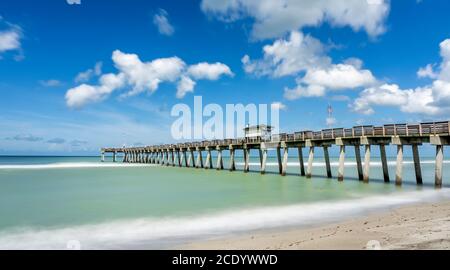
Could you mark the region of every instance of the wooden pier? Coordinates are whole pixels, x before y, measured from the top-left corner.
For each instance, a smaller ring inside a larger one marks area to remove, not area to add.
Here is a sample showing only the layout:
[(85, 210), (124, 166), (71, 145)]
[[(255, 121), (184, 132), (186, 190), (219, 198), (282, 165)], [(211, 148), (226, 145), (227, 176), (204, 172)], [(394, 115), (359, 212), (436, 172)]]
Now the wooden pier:
[[(330, 162), (328, 151), (329, 147), (336, 145), (340, 147), (338, 173), (337, 179), (343, 182), (345, 156), (348, 151), (354, 149), (358, 175), (360, 181), (369, 182), (369, 175), (372, 147), (379, 147), (383, 173), (384, 181), (390, 183), (385, 146), (391, 144), (397, 146), (397, 154), (395, 180), (396, 185), (402, 185), (403, 159), (404, 147), (412, 147), (414, 165), (417, 185), (422, 185), (422, 177), (419, 153), (419, 146), (424, 143), (428, 143), (436, 147), (435, 177), (435, 186), (439, 188), (442, 186), (443, 152), (444, 145), (449, 145), (450, 141), (449, 125), (450, 121), (413, 124), (390, 124), (382, 126), (356, 126), (352, 128), (342, 128), (326, 129), (319, 131), (302, 131), (289, 134), (284, 133), (268, 136), (263, 136), (173, 144), (125, 148), (101, 148), (101, 158), (104, 162), (106, 153), (112, 153), (114, 163), (118, 153), (123, 153), (123, 162), (132, 163), (144, 163), (159, 164), (163, 166), (176, 166), (190, 168), (198, 168), (223, 170), (223, 151), (229, 151), (230, 164), (228, 169), (232, 171), (236, 170), (235, 157), (236, 151), (242, 151), (244, 159), (244, 172), (249, 172), (250, 150), (255, 149), (259, 150), (260, 171), (263, 175), (266, 170), (267, 152), (270, 148), (276, 150), (277, 156), (278, 170), (281, 175), (286, 175), (289, 149), (297, 149), (299, 158), (299, 174), (310, 178), (312, 174), (314, 156), (316, 148), (322, 148), (326, 165), (326, 173), (328, 178), (332, 177)], [(304, 165), (303, 154), (303, 148), (307, 148), (308, 154), (307, 166), (305, 171)], [(214, 167), (212, 157), (212, 151), (217, 151), (217, 161)], [(364, 148), (364, 164), (362, 161), (360, 149)], [(206, 152), (206, 160), (203, 161), (203, 152)]]

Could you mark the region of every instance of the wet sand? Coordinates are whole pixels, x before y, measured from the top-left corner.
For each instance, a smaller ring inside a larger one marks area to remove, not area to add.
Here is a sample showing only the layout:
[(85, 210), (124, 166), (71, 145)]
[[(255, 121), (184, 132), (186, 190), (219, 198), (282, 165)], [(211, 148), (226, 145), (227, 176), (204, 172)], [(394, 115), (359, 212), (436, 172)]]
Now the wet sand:
[(349, 220), (343, 222), (310, 228), (296, 228), (256, 232), (236, 237), (193, 242), (178, 248), (183, 249), (218, 249), (222, 250), (233, 249), (263, 250), (314, 249), (329, 249), (334, 250), (359, 249), (450, 249), (450, 202), (440, 202), (404, 207)]

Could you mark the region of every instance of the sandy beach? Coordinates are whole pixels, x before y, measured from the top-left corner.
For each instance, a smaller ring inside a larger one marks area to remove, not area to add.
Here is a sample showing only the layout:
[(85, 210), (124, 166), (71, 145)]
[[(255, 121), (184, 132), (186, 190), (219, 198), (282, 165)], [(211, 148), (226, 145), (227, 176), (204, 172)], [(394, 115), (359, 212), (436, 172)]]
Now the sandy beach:
[(269, 249), (273, 250), (304, 249), (330, 249), (334, 250), (359, 249), (450, 249), (450, 202), (443, 202), (409, 206), (395, 209), (385, 212), (378, 213), (338, 223), (312, 228), (292, 229), (280, 231), (269, 231), (250, 233), (246, 235), (233, 238), (221, 239), (215, 239), (199, 242), (194, 242), (178, 248), (183, 249), (241, 249), (256, 250)]

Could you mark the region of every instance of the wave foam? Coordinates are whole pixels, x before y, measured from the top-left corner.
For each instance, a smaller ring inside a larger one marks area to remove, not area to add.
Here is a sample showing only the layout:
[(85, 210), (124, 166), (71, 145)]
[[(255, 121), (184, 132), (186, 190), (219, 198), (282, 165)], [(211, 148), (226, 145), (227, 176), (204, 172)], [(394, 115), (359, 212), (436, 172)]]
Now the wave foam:
[(156, 166), (156, 164), (148, 164), (114, 163), (107, 163), (85, 162), (74, 162), (72, 163), (62, 163), (40, 164), (14, 164), (0, 165), (0, 169), (51, 169), (82, 168), (103, 168), (124, 167), (143, 167)]
[(132, 249), (168, 247), (181, 244), (188, 239), (198, 239), (209, 236), (226, 235), (232, 233), (261, 229), (289, 226), (298, 226), (322, 223), (342, 220), (346, 218), (363, 214), (371, 211), (424, 201), (431, 201), (450, 198), (450, 188), (440, 190), (425, 190), (400, 193), (386, 196), (374, 196), (338, 201), (333, 201), (270, 207), (237, 210), (205, 215), (182, 217), (154, 218), (143, 218), (132, 220), (116, 221), (92, 225), (84, 225), (72, 227), (55, 229), (23, 229), (0, 233), (0, 249), (65, 249), (68, 242), (72, 243), (74, 239), (81, 244), (81, 249), (111, 249), (128, 248)]

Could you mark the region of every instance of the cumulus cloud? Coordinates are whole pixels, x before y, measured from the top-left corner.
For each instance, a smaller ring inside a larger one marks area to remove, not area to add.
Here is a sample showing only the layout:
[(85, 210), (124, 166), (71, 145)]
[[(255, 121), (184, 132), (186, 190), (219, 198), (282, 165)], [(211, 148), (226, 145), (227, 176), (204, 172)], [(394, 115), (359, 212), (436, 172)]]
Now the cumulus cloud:
[(450, 112), (450, 39), (447, 39), (440, 43), (440, 53), (442, 61), (437, 72), (432, 71), (432, 65), (427, 65), (429, 68), (422, 69), (422, 76), (435, 79), (431, 84), (423, 87), (417, 87), (413, 89), (401, 89), (397, 84), (385, 84), (380, 86), (368, 88), (361, 92), (360, 96), (353, 102), (352, 107), (355, 111), (365, 114), (369, 114), (374, 113), (373, 106), (394, 106), (400, 108), (401, 111), (408, 113), (418, 113), (428, 115), (434, 115)]
[(136, 95), (145, 91), (152, 92), (156, 91), (161, 83), (168, 82), (177, 84), (177, 97), (182, 98), (187, 92), (193, 92), (195, 84), (195, 79), (217, 80), (220, 76), (225, 75), (233, 76), (231, 70), (225, 65), (221, 63), (210, 64), (204, 63), (189, 66), (181, 59), (177, 57), (161, 58), (148, 62), (144, 62), (135, 54), (128, 54), (117, 50), (112, 53), (112, 59), (115, 66), (118, 70), (117, 74), (110, 73), (101, 76), (98, 85), (82, 84), (67, 91), (66, 96), (66, 102), (69, 107), (78, 108), (83, 106), (88, 103), (97, 102), (107, 98), (114, 91), (126, 87), (131, 89), (123, 94), (124, 97), (129, 96)]
[(187, 93), (192, 92), (193, 92), (196, 82), (187, 76), (185, 76), (183, 75), (177, 85), (177, 90), (176, 97), (179, 98), (183, 98)]
[(90, 80), (93, 76), (100, 76), (102, 73), (102, 67), (103, 63), (101, 62), (97, 62), (94, 67), (82, 72), (78, 73), (76, 77), (75, 78), (75, 82), (79, 83), (82, 82), (86, 82)]
[[(22, 29), (18, 26), (10, 23), (6, 21), (0, 16), (0, 60), (1, 58), (1, 54), (10, 51), (17, 51), (21, 54), (21, 47)], [(18, 60), (23, 57), (19, 56), (16, 56), (16, 60)], [(6, 29), (2, 29), (2, 27), (4, 28)]]
[(188, 69), (188, 74), (193, 78), (199, 80), (197, 79), (217, 80), (221, 75), (225, 75), (234, 76), (230, 69), (227, 65), (217, 62), (213, 64), (205, 63), (207, 62), (203, 62), (193, 65), (191, 65)]
[(316, 97), (323, 96), (329, 91), (352, 89), (369, 86), (377, 82), (371, 71), (362, 69), (362, 60), (355, 58), (350, 58), (339, 64), (333, 64), (332, 59), (325, 54), (325, 50), (323, 44), (318, 40), (310, 36), (297, 31), (292, 31), (288, 38), (275, 40), (273, 44), (264, 46), (263, 49), (263, 58), (252, 61), (247, 54), (242, 59), (243, 67), (246, 72), (258, 76), (268, 76), (276, 78), (287, 76), (295, 76), (304, 75), (296, 78), (297, 85), (293, 88), (285, 88), (285, 98), (291, 100), (303, 97)]
[(310, 26), (317, 26), (325, 22), (337, 27), (349, 26), (355, 31), (365, 30), (372, 37), (382, 34), (385, 30), (384, 22), (390, 10), (389, 0), (321, 0), (309, 1), (287, 0), (276, 1), (270, 0), (203, 0), (201, 4), (201, 9), (207, 14), (226, 22), (232, 22), (247, 18), (253, 19), (253, 23), (251, 35), (256, 39), (261, 39), (279, 37), (288, 32)]
[(433, 105), (433, 97), (431, 88), (401, 89), (395, 84), (382, 84), (384, 85), (369, 88), (364, 90), (354, 102), (352, 106), (354, 111), (364, 114), (370, 114), (374, 113), (372, 106), (394, 106), (399, 108), (402, 112), (411, 113), (431, 114), (435, 114), (438, 112), (439, 108)]
[(251, 60), (249, 56), (245, 55), (242, 59), (244, 69), (247, 73), (251, 73), (260, 76), (268, 75), (274, 77), (280, 77), (290, 75), (294, 75), (302, 71), (315, 67), (320, 67), (329, 65), (331, 63), (331, 59), (324, 54), (324, 47), (320, 41), (308, 35), (305, 36), (304, 34), (298, 31), (292, 31), (287, 39), (278, 39), (271, 45), (267, 45), (263, 47), (263, 58), (258, 60)]
[(174, 31), (173, 27), (170, 23), (168, 19), (168, 15), (167, 11), (163, 9), (159, 9), (158, 13), (153, 16), (153, 22), (154, 24), (157, 28), (160, 34), (164, 35), (169, 36), (173, 35)]
[(439, 76), (438, 75), (433, 69), (433, 65), (429, 64), (428, 63), (425, 67), (419, 68), (419, 70), (417, 72), (417, 76), (420, 78), (428, 78), (435, 79)]

